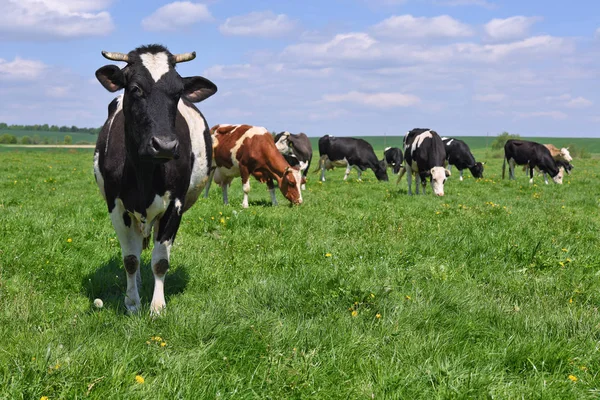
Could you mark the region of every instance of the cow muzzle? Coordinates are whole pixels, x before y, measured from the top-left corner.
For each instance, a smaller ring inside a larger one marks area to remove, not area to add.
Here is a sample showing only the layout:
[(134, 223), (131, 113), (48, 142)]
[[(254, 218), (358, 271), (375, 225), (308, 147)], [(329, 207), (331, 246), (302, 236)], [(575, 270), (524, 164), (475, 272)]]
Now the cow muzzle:
[(150, 140), (148, 147), (148, 156), (154, 159), (167, 161), (173, 159), (179, 159), (179, 142), (177, 139), (173, 140), (166, 140), (153, 135)]

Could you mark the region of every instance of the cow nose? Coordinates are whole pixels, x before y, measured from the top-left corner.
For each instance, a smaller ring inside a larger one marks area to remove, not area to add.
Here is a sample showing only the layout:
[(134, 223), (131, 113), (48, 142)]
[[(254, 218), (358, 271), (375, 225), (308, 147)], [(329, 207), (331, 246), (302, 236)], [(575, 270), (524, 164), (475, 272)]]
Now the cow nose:
[(161, 138), (155, 136), (152, 137), (150, 146), (151, 148), (150, 154), (155, 158), (165, 158), (170, 159), (177, 158), (177, 154), (179, 143), (177, 139), (170, 141), (161, 139)]
[(443, 192), (441, 193), (437, 193), (437, 196), (441, 197), (445, 195), (444, 194)]

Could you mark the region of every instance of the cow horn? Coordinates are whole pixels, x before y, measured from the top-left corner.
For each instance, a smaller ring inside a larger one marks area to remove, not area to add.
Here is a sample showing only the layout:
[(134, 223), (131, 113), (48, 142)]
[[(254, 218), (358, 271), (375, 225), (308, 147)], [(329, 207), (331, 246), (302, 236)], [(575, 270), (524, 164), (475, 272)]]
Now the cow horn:
[(110, 60), (116, 61), (120, 61), (129, 62), (129, 59), (128, 54), (113, 52), (102, 51), (102, 55), (106, 58)]
[(174, 58), (175, 63), (184, 62), (193, 60), (196, 56), (196, 52), (195, 51), (190, 53), (177, 54), (173, 56)]

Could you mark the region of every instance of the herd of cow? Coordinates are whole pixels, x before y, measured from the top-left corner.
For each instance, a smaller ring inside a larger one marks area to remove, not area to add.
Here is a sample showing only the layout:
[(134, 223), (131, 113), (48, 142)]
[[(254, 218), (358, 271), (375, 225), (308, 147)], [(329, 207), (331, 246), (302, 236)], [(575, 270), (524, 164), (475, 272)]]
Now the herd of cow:
[[(273, 137), (266, 128), (247, 125), (217, 125), (209, 129), (204, 116), (193, 104), (203, 101), (217, 92), (216, 84), (200, 76), (181, 77), (175, 69), (177, 63), (193, 60), (196, 53), (172, 54), (162, 45), (141, 46), (127, 54), (101, 52), (109, 60), (126, 62), (126, 66), (107, 65), (95, 71), (97, 79), (110, 93), (124, 89), (124, 93), (109, 103), (107, 120), (99, 134), (94, 155), (94, 174), (101, 193), (106, 202), (112, 223), (120, 243), (127, 280), (125, 304), (130, 313), (140, 308), (138, 287), (141, 281), (140, 264), (142, 250), (148, 246), (151, 233), (154, 232), (151, 264), (155, 283), (150, 309), (152, 314), (158, 314), (165, 307), (164, 288), (165, 275), (169, 267), (170, 250), (180, 225), (182, 214), (195, 203), (204, 188), (206, 195), (213, 179), (222, 189), (224, 204), (228, 203), (228, 187), (235, 177), (241, 177), (244, 195), (243, 206), (248, 208), (249, 176), (267, 184), (273, 204), (277, 204), (274, 183), (292, 204), (300, 204), (312, 157), (312, 148), (307, 135), (284, 132)], [(387, 148), (381, 161), (377, 158), (371, 144), (361, 139), (326, 136), (319, 139), (319, 169), (324, 182), (326, 170), (339, 166), (346, 166), (345, 180), (353, 167), (357, 170), (359, 181), (363, 171), (371, 168), (378, 180), (388, 181), (387, 168), (391, 166), (400, 179), (406, 173), (410, 195), (413, 173), (416, 179), (417, 195), (421, 185), (424, 193), (428, 177), (435, 195), (444, 196), (444, 184), (451, 171), (445, 167), (455, 165), (463, 179), (463, 170), (468, 168), (476, 179), (483, 177), (483, 164), (476, 161), (466, 144), (458, 139), (442, 138), (431, 129), (413, 129), (405, 135), (402, 149)], [(514, 179), (514, 165), (528, 165), (532, 182), (535, 168), (562, 184), (562, 171), (569, 171), (571, 158), (567, 149), (548, 148), (533, 142), (510, 140), (505, 145), (505, 163), (509, 162), (510, 178)]]

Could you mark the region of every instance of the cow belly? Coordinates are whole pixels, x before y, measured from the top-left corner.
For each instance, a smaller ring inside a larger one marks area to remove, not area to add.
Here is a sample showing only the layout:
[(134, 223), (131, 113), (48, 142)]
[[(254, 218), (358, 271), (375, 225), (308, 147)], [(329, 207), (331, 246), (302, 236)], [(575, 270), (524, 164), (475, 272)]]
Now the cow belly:
[(215, 171), (214, 179), (215, 183), (220, 184), (218, 185), (224, 184), (228, 184), (235, 178), (240, 176), (240, 171), (239, 166), (235, 165), (231, 168), (221, 167), (217, 167)]

